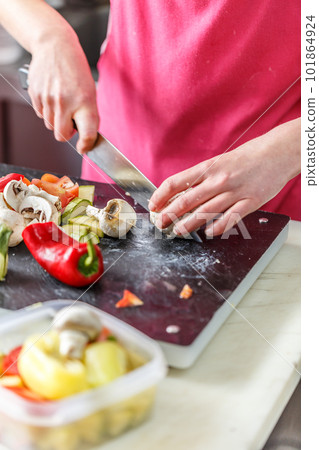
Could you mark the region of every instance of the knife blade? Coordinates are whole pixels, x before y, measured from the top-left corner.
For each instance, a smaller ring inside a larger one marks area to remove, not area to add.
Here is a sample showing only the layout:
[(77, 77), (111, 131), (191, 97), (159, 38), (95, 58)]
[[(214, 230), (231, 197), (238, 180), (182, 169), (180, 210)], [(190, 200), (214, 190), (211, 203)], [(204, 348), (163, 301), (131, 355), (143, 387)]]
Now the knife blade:
[[(158, 188), (140, 172), (135, 165), (112, 144), (102, 135), (99, 132), (93, 149), (87, 153), (88, 157), (119, 186), (126, 192), (139, 204), (147, 210), (149, 210), (148, 205), (149, 200), (154, 192)], [(21, 84), (24, 89), (28, 89), (28, 81), (29, 65), (25, 64), (24, 66), (18, 69)], [(197, 242), (202, 243), (203, 241), (195, 230), (188, 235), (184, 235), (185, 239), (189, 236)], [(74, 120), (73, 120), (75, 129), (77, 129)]]
[[(99, 133), (93, 149), (87, 153), (88, 157), (120, 187), (134, 199), (140, 205), (147, 210), (149, 210), (148, 205), (149, 200), (157, 188), (138, 168), (109, 141), (102, 135)], [(197, 233), (198, 232), (191, 232), (190, 235), (196, 242), (203, 242)]]

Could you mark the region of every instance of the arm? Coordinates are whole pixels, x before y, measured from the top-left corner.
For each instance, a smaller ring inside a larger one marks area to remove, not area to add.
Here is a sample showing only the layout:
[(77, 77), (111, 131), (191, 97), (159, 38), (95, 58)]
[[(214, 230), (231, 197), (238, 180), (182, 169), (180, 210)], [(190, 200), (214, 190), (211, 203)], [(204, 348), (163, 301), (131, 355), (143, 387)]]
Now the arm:
[(70, 139), (74, 133), (72, 119), (76, 122), (79, 133), (77, 147), (80, 152), (88, 151), (93, 145), (95, 140), (99, 122), (96, 101), (95, 83), (92, 77), (88, 63), (75, 32), (59, 13), (42, 0), (0, 0), (0, 19), (2, 24), (7, 30), (32, 56), (29, 74), (29, 93), (34, 108), (38, 116), (43, 117), (46, 128), (53, 130), (57, 140), (62, 141)]
[[(194, 213), (179, 222), (173, 230), (178, 234), (183, 234), (194, 230), (207, 223), (219, 214), (224, 213), (221, 218), (206, 226), (206, 234), (209, 236), (221, 234), (231, 228), (237, 222), (248, 214), (256, 210), (272, 198), (294, 177), (300, 172), (300, 118), (278, 126), (264, 135), (252, 140), (229, 152), (210, 159), (165, 180), (151, 198), (149, 208), (154, 211), (161, 211), (156, 224), (161, 228), (165, 228), (170, 225), (174, 216), (179, 217), (195, 208)], [(186, 192), (167, 206), (168, 200), (176, 194), (185, 190)], [(188, 188), (194, 186), (192, 190)]]

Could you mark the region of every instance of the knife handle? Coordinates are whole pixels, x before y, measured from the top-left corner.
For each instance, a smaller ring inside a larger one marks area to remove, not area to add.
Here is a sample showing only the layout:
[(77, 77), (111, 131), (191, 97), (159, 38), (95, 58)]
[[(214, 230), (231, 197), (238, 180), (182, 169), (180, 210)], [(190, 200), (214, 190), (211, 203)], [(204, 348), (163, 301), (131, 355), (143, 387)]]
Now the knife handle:
[(24, 64), (23, 66), (18, 69), (19, 76), (20, 80), (21, 86), (24, 90), (27, 90), (29, 86), (28, 80), (29, 68), (29, 64)]

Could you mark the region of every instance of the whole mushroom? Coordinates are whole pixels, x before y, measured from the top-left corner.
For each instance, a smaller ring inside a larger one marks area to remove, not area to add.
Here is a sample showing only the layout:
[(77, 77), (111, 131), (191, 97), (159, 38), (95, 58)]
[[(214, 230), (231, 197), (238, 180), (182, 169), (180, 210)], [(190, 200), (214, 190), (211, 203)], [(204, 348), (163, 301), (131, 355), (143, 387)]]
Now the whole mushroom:
[(89, 205), (86, 210), (86, 215), (94, 217), (99, 220), (99, 224), (102, 231), (107, 235), (111, 237), (120, 238), (126, 235), (131, 228), (136, 225), (136, 219), (137, 221), (136, 213), (132, 206), (124, 200), (120, 199), (113, 199), (107, 202), (106, 208), (99, 209)]
[[(173, 223), (169, 226), (167, 228), (161, 229), (156, 226), (156, 222), (157, 218), (160, 213), (158, 212), (150, 211), (150, 222), (163, 233), (169, 238), (181, 237), (182, 238), (183, 236), (176, 235), (173, 230), (175, 223)], [(171, 198), (168, 203), (169, 204), (171, 203), (180, 196), (184, 194), (187, 191), (182, 191)], [(189, 215), (189, 213), (187, 213), (178, 219), (181, 220)], [(192, 211), (189, 212), (193, 212), (193, 209)]]
[(60, 355), (70, 358), (81, 359), (83, 355), (84, 350), (87, 343), (95, 340), (100, 334), (102, 330), (102, 324), (98, 316), (92, 311), (76, 306), (63, 308), (55, 315), (53, 327), (60, 334)]
[(22, 236), (22, 232), (25, 228), (26, 224), (22, 215), (15, 211), (8, 209), (0, 208), (0, 222), (5, 224), (12, 229), (12, 233), (10, 237), (9, 243), (9, 247), (17, 246), (23, 240)]

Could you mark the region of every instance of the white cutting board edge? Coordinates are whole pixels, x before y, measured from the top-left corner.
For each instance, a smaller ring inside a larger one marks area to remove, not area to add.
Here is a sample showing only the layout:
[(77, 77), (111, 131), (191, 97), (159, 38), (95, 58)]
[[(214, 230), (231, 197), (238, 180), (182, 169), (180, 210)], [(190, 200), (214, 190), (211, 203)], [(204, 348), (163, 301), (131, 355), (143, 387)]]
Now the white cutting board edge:
[[(218, 310), (207, 325), (190, 345), (185, 346), (158, 341), (164, 353), (169, 366), (180, 369), (186, 369), (193, 365), (193, 364), (204, 349), (239, 303), (249, 289), (280, 249), (288, 237), (289, 221), (269, 247), (248, 273), (244, 279), (239, 284), (227, 300)], [(204, 276), (203, 281), (207, 282)]]

